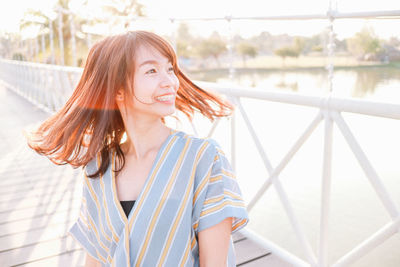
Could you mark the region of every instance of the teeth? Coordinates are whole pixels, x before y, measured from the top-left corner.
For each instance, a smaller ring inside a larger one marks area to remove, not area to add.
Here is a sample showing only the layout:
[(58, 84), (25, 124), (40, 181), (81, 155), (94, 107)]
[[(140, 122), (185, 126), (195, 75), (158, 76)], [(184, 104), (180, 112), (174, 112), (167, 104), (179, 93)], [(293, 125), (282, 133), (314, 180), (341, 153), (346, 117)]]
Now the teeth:
[(162, 101), (168, 101), (174, 99), (174, 95), (167, 95), (169, 96), (164, 96), (158, 97), (155, 99)]

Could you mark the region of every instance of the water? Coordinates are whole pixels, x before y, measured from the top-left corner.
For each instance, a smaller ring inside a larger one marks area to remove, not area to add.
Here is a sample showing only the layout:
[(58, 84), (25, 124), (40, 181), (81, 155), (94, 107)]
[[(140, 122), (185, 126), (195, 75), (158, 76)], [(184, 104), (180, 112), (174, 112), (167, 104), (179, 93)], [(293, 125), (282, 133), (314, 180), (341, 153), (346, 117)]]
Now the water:
[[(330, 216), (329, 255), (329, 262), (333, 263), (392, 220), (390, 217), (337, 126), (334, 124), (332, 166), (332, 188)], [(279, 177), (300, 225), (316, 255), (319, 235), (324, 126), (322, 121), (313, 133), (281, 173)], [(242, 103), (260, 140), (271, 165), (275, 167), (318, 113), (318, 109), (250, 99), (242, 99)], [(362, 148), (395, 204), (400, 207), (400, 166), (398, 162), (400, 154), (400, 124), (397, 120), (343, 113), (343, 117)], [(359, 98), (383, 102), (400, 103), (400, 70), (392, 68), (366, 68), (351, 70), (336, 70), (334, 81), (334, 96)], [(250, 213), (251, 222), (248, 227), (259, 234), (300, 257), (305, 259), (304, 251), (293, 230), (275, 188), (271, 186)], [(285, 72), (251, 72), (235, 73), (235, 83), (264, 90), (283, 90), (312, 95), (324, 95), (328, 92), (327, 74), (320, 70)], [(248, 203), (268, 176), (267, 172), (247, 128), (238, 110), (237, 115), (237, 149), (236, 172), (245, 198)], [(352, 265), (358, 267), (396, 267), (400, 266), (400, 235), (396, 234)], [(230, 155), (230, 128), (229, 120), (223, 119), (218, 126), (213, 137), (220, 143), (228, 155)], [(212, 72), (192, 74), (192, 78), (222, 83), (227, 81), (227, 73)], [(211, 123), (197, 115), (195, 120), (200, 136), (206, 136)]]
[[(340, 97), (353, 97), (383, 102), (400, 103), (400, 68), (392, 67), (359, 67), (361, 68), (338, 69), (334, 70), (333, 89), (333, 95)], [(236, 71), (232, 83), (244, 86), (264, 90), (297, 92), (302, 94), (317, 95), (325, 95), (329, 89), (328, 77), (327, 72), (323, 69), (307, 69), (303, 70), (283, 71)], [(229, 82), (229, 76), (227, 71), (212, 71), (208, 72), (198, 72), (189, 74), (193, 79), (221, 83)]]

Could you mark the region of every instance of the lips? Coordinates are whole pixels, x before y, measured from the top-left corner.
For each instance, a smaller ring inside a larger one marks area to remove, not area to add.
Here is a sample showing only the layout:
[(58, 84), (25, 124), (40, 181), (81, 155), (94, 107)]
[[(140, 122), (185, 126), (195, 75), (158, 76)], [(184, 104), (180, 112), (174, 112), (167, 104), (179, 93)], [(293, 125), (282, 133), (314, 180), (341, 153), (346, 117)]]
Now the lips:
[(154, 99), (156, 99), (156, 101), (166, 103), (173, 103), (175, 99), (175, 94), (163, 94), (165, 95), (158, 96)]

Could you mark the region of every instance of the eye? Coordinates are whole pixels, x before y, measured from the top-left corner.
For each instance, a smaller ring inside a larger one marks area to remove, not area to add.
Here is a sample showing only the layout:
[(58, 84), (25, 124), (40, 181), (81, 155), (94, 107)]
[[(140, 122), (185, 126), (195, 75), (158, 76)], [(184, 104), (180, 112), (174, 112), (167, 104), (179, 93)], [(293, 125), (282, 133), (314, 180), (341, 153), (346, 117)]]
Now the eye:
[(146, 74), (149, 74), (156, 73), (156, 69), (153, 68), (147, 71), (146, 70)]
[(174, 68), (172, 66), (168, 68), (168, 72), (174, 72)]

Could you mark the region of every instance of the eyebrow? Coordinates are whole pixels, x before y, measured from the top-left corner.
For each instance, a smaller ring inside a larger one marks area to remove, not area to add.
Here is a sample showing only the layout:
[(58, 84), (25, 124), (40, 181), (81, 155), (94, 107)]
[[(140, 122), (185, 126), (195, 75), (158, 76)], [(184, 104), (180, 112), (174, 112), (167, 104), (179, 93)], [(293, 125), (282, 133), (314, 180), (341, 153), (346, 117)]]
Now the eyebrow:
[[(143, 62), (138, 66), (139, 68), (142, 67), (144, 65), (151, 64), (155, 64), (155, 65), (159, 64), (159, 62), (155, 60), (147, 60)], [(172, 62), (168, 60), (168, 63), (170, 63)]]

